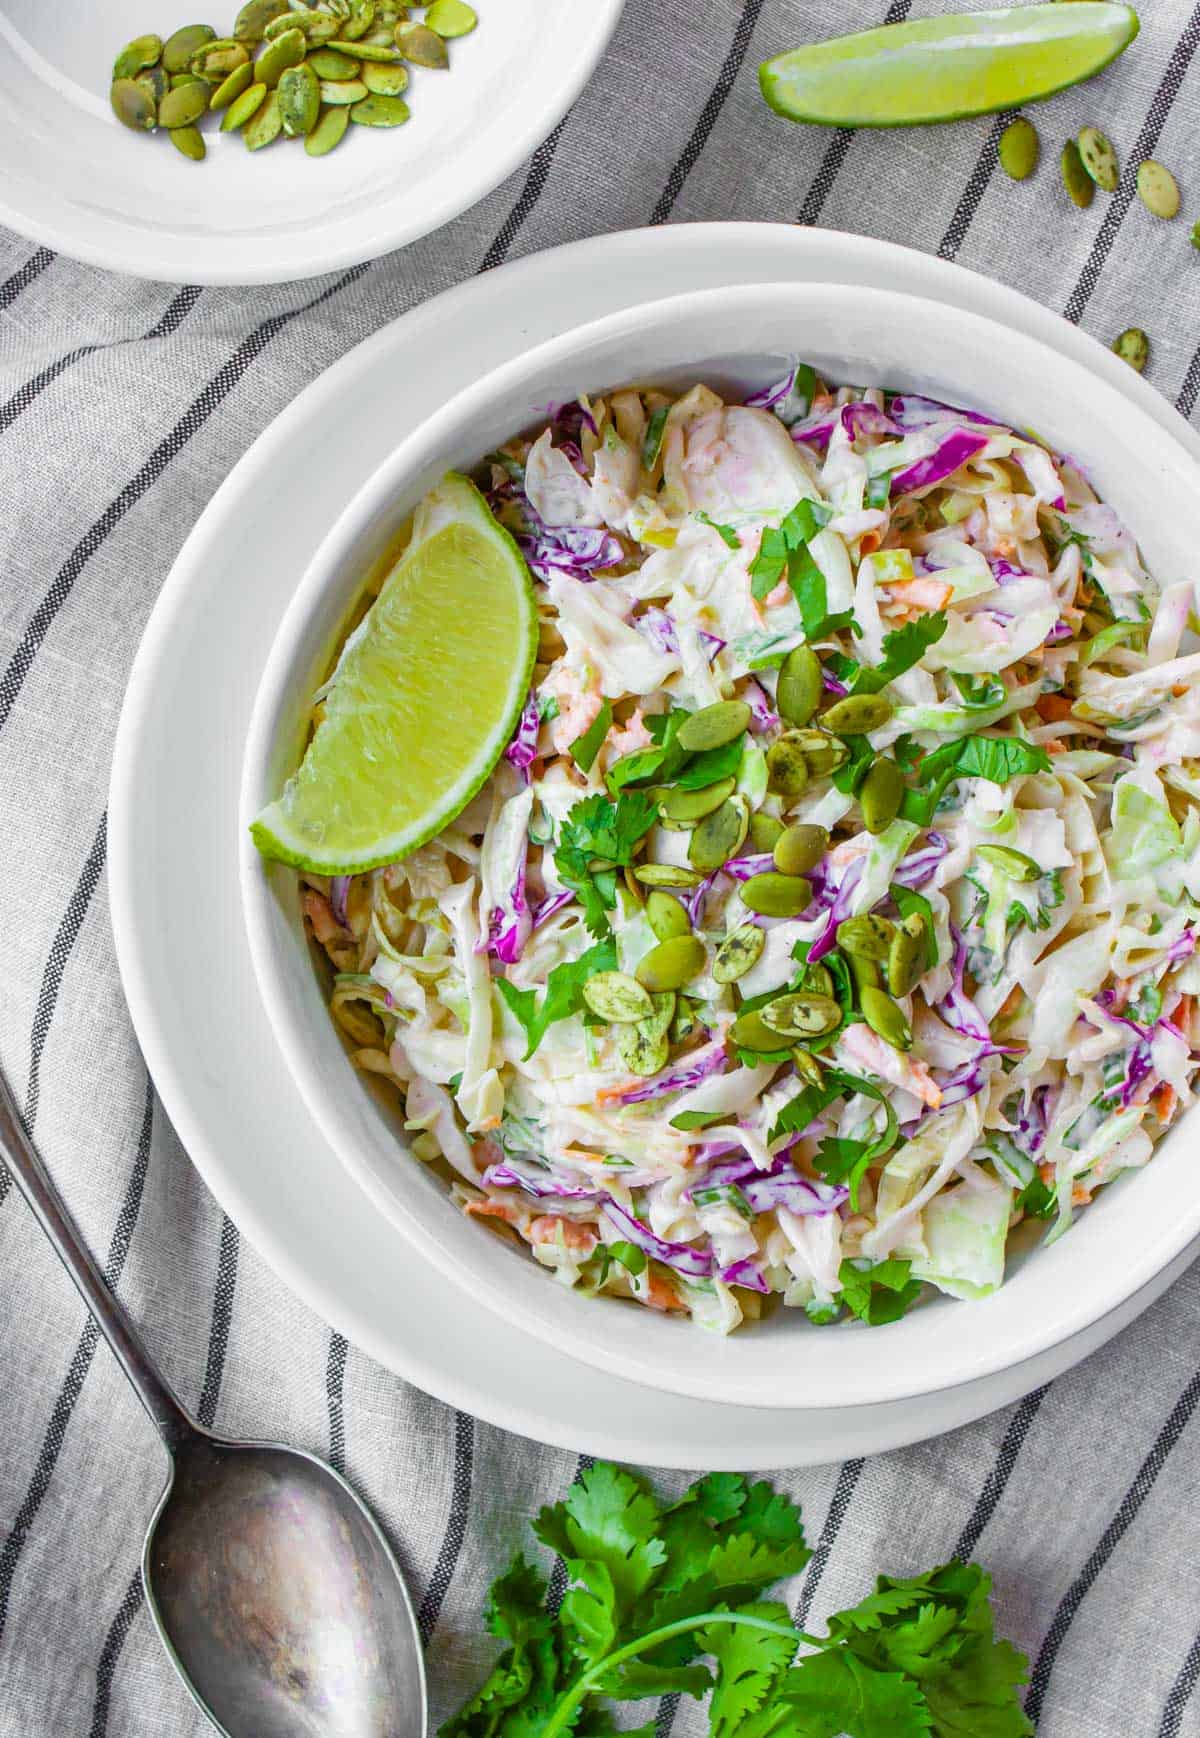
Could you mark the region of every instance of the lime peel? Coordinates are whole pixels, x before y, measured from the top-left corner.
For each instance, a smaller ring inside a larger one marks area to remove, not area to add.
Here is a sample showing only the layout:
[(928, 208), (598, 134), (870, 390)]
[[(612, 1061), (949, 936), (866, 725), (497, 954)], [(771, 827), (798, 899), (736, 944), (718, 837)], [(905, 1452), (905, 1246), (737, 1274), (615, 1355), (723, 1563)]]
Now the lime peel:
[(1081, 0), (1069, 7), (1053, 3), (911, 20), (805, 45), (764, 62), (759, 71), (761, 91), (772, 110), (792, 120), (827, 126), (888, 127), (938, 123), (1020, 107), (1094, 76), (1120, 54), (1137, 36), (1140, 21), (1131, 7), (1102, 0)]
[(481, 494), (466, 478), (450, 472), (423, 500), (415, 516), (413, 540), (386, 579), (364, 623), (344, 648), (324, 703), (324, 715), (283, 795), (259, 814), (249, 830), (262, 855), (320, 874), (352, 874), (396, 861), (434, 837), (462, 810), (487, 780), (515, 729), (529, 687), (537, 645), (537, 610), (530, 574), (513, 539), (494, 519)]

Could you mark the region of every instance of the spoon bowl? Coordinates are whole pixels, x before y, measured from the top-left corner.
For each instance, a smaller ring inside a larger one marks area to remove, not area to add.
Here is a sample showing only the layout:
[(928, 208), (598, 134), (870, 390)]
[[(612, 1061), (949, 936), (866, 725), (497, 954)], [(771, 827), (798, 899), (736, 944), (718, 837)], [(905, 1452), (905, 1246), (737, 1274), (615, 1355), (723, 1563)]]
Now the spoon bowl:
[(347, 1483), (317, 1458), (278, 1444), (233, 1442), (198, 1432), (177, 1449), (173, 1470), (146, 1538), (142, 1574), (151, 1612), (161, 1638), (197, 1702), (229, 1738), (423, 1738), (427, 1720), (421, 1655), (412, 1608), (390, 1547), (370, 1514)]
[(411, 1601), (392, 1549), (370, 1512), (345, 1479), (317, 1457), (277, 1443), (236, 1441), (207, 1432), (185, 1410), (156, 1369), (138, 1333), (107, 1285), (29, 1139), (5, 1081), (0, 1075), (0, 1155), (55, 1249), (163, 1441), (172, 1465), (146, 1536), (141, 1570), (148, 1604), (169, 1656), (196, 1703), (224, 1738), (426, 1738), (427, 1706), (424, 1662)]

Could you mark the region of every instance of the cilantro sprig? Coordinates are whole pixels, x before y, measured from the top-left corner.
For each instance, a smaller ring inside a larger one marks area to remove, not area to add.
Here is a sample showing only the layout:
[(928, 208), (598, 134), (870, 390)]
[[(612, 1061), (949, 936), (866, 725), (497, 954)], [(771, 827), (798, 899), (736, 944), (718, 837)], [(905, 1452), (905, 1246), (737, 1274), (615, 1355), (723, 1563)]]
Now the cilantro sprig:
[[(774, 1583), (797, 1574), (811, 1558), (798, 1507), (768, 1484), (721, 1472), (700, 1479), (673, 1505), (662, 1506), (647, 1483), (627, 1470), (602, 1461), (582, 1472), (564, 1500), (540, 1511), (533, 1532), (566, 1566), (568, 1586), (556, 1614), (548, 1603), (548, 1578), (519, 1555), (492, 1587), (486, 1609), (487, 1627), (505, 1646), (485, 1684), (441, 1730), (441, 1738), (606, 1738), (619, 1732), (606, 1704), (673, 1693), (708, 1697), (711, 1738), (980, 1738), (1024, 1738), (1034, 1730), (1016, 1698), (1028, 1670), (1024, 1657), (994, 1633), (989, 1577), (978, 1565), (953, 1562), (905, 1580), (883, 1576), (858, 1604), (834, 1614), (823, 1637), (795, 1628), (784, 1604), (761, 1597)], [(654, 1738), (652, 1724), (639, 1727), (629, 1738)]]
[(550, 1025), (581, 1011), (583, 1007), (582, 990), (589, 977), (598, 972), (615, 970), (618, 964), (615, 942), (610, 936), (588, 949), (578, 960), (564, 962), (550, 970), (540, 1000), (536, 990), (519, 988), (503, 978), (496, 979), (496, 986), (510, 1010), (524, 1029), (527, 1043), (524, 1060), (533, 1055)]
[(1001, 786), (1016, 776), (1050, 770), (1050, 760), (1044, 748), (1017, 737), (993, 737), (971, 734), (947, 743), (924, 756), (917, 767), (917, 788), (906, 791), (900, 810), (901, 817), (921, 825), (929, 824), (947, 787), (959, 777), (978, 777)]
[(636, 846), (655, 823), (658, 808), (652, 799), (642, 792), (622, 792), (614, 802), (599, 792), (574, 805), (564, 820), (554, 858), (560, 881), (575, 892), (581, 904), (588, 931), (600, 941), (612, 934), (607, 912), (616, 907), (615, 870), (630, 864)]
[(808, 547), (810, 542), (831, 518), (831, 509), (811, 499), (801, 498), (777, 527), (767, 527), (762, 536), (759, 550), (749, 567), (752, 595), (757, 602), (762, 602), (785, 576), (798, 605), (806, 639), (810, 642), (842, 628), (855, 627), (852, 611), (829, 612), (825, 577)]

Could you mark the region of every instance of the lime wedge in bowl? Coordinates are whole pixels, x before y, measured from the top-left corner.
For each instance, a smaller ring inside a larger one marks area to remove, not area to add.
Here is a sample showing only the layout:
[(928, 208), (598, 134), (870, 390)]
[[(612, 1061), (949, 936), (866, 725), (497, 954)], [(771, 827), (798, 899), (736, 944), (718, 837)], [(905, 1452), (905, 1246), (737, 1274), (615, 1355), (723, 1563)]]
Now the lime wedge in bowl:
[(261, 854), (321, 874), (350, 874), (397, 860), (438, 833), (484, 784), (511, 736), (528, 692), (537, 643), (537, 610), (528, 569), (512, 538), (494, 519), (478, 490), (465, 478), (451, 472), (424, 498), (415, 515), (413, 538), (363, 622), (347, 642), (323, 702), (324, 712), (298, 771), (250, 828)]
[(1093, 76), (1120, 54), (1138, 34), (1138, 16), (1130, 7), (1099, 0), (1079, 0), (1073, 4), (1050, 3), (914, 20), (809, 44), (772, 58), (760, 66), (760, 85), (767, 103), (779, 114), (797, 121), (829, 126), (890, 127), (936, 123), (1019, 107)]

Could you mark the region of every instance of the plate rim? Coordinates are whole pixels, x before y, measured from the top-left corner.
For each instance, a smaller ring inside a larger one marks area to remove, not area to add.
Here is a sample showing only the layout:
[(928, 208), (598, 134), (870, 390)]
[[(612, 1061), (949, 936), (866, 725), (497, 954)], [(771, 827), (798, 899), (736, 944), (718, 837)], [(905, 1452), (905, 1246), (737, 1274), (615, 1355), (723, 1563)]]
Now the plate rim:
[[(267, 258), (249, 267), (236, 263), (242, 239), (236, 236), (205, 236), (199, 250), (183, 231), (166, 231), (156, 251), (153, 230), (142, 230), (116, 216), (91, 214), (92, 229), (80, 240), (71, 226), (16, 202), (12, 188), (24, 185), (36, 190), (36, 183), (20, 182), (0, 164), (0, 223), (27, 239), (85, 264), (155, 282), (229, 287), (298, 282), (371, 263), (444, 227), (495, 191), (545, 142), (569, 111), (607, 51), (626, 0), (592, 0), (582, 19), (583, 48), (575, 53), (569, 75), (554, 87), (544, 107), (532, 104), (524, 125), (518, 125), (488, 167), (457, 192), (429, 202), (406, 224), (373, 228), (365, 218), (357, 241), (348, 241), (302, 266), (290, 261), (282, 271)], [(218, 262), (209, 265), (204, 249), (218, 251)]]
[[(345, 381), (391, 347), (401, 326), (415, 345), (426, 326), (453, 319), (483, 293), (480, 280), (467, 280), (399, 317), (349, 351), (305, 389), (261, 434), (224, 479), (189, 533), (153, 608), (132, 666), (115, 742), (110, 797), (110, 901), (120, 974), (132, 1022), (164, 1106), (205, 1184), (276, 1273), (312, 1308), (388, 1369), (454, 1405), (508, 1429), (565, 1447), (592, 1446), (659, 1465), (708, 1466), (721, 1459), (722, 1448), (620, 1439), (598, 1440), (596, 1428), (541, 1416), (530, 1393), (511, 1400), (480, 1392), (449, 1367), (433, 1370), (396, 1343), (356, 1308), (343, 1305), (334, 1287), (302, 1262), (244, 1198), (236, 1174), (210, 1148), (209, 1136), (193, 1117), (188, 1088), (158, 1031), (152, 994), (143, 978), (132, 885), (133, 845), (130, 828), (137, 794), (132, 777), (138, 744), (137, 721), (151, 687), (158, 642), (165, 638), (200, 551), (228, 510), (298, 427), (339, 393)], [(682, 262), (695, 248), (763, 248), (756, 271), (775, 268), (790, 249), (822, 259), (822, 269), (852, 275), (867, 255), (892, 260), (948, 299), (974, 305), (968, 286), (981, 285), (1002, 308), (1024, 311), (1045, 329), (1059, 328), (1057, 316), (1021, 294), (953, 265), (890, 243), (790, 225), (737, 222), (666, 226), (653, 232), (653, 241), (637, 229), (565, 244), (499, 268), (515, 284), (526, 284), (551, 267), (592, 274), (618, 264), (625, 252), (649, 245)], [(1148, 407), (1200, 458), (1200, 436), (1146, 383), (1085, 334), (1079, 333), (1096, 367), (1114, 366), (1113, 378)], [(1041, 1377), (1014, 1365), (949, 1421), (933, 1427), (949, 1428), (1017, 1397)], [(898, 1402), (893, 1420), (873, 1433), (874, 1451), (930, 1435), (931, 1417), (911, 1418), (911, 1403)], [(803, 1449), (805, 1409), (774, 1415), (794, 1421), (799, 1465), (815, 1462)], [(1050, 1360), (1065, 1369), (1092, 1348), (1063, 1342)], [(754, 1409), (721, 1406), (712, 1410), (735, 1419), (754, 1418)], [(1094, 1345), (1124, 1324), (1096, 1323)], [(782, 1464), (777, 1452), (755, 1462), (762, 1466)], [(823, 1462), (842, 1450), (826, 1450), (815, 1459)], [(1152, 1300), (1138, 1298), (1129, 1317)], [(942, 1401), (953, 1400), (962, 1390), (943, 1393)], [(1163, 1290), (1174, 1274), (1160, 1275)]]

